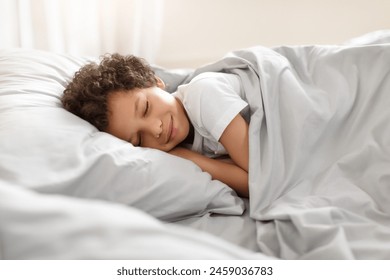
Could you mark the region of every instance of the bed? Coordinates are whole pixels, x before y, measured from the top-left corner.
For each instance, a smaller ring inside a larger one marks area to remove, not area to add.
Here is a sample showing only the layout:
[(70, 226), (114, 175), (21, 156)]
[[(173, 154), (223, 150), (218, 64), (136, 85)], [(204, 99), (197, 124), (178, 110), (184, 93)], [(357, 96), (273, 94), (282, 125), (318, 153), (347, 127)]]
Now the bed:
[(352, 40), (345, 45), (329, 46), (284, 46), (269, 48), (258, 46), (229, 53), (222, 59), (196, 69), (165, 69), (154, 65), (155, 73), (164, 80), (170, 92), (204, 71), (230, 72), (240, 76), (251, 108), (250, 139), (250, 199), (242, 199), (226, 185), (213, 179), (191, 162), (156, 150), (134, 147), (128, 143), (102, 132), (62, 108), (60, 100), (63, 89), (79, 67), (88, 61), (97, 59), (23, 49), (5, 49), (0, 52), (0, 258), (5, 259), (390, 259), (390, 58), (389, 31), (380, 31)]

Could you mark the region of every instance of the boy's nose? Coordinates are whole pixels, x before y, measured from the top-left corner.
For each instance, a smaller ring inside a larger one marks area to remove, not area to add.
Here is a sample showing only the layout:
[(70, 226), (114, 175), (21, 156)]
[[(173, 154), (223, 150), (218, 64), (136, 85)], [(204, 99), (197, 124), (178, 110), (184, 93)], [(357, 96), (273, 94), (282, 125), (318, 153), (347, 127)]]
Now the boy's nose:
[(154, 138), (159, 139), (161, 137), (163, 124), (161, 120), (157, 120), (149, 123), (148, 125), (148, 129), (150, 133)]

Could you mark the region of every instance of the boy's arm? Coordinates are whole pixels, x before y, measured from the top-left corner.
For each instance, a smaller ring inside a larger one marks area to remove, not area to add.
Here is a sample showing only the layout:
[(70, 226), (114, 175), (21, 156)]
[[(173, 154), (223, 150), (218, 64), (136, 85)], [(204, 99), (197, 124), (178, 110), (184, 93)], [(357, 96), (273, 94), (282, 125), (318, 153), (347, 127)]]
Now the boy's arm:
[(241, 115), (237, 114), (235, 118), (231, 121), (222, 134), (219, 140), (227, 151), (230, 157), (236, 165), (240, 167), (248, 173), (249, 161), (249, 126)]
[(228, 185), (236, 191), (239, 195), (244, 197), (248, 197), (248, 173), (233, 163), (229, 163), (221, 160), (209, 158), (203, 155), (182, 147), (176, 147), (169, 152), (169, 153), (192, 161), (200, 167), (204, 171), (209, 173), (212, 177), (212, 178), (223, 182)]
[(230, 163), (216, 159), (212, 159), (192, 151), (181, 147), (177, 147), (170, 151), (170, 153), (192, 161), (200, 167), (204, 171), (210, 173), (213, 179), (216, 179), (221, 181), (233, 188), (240, 196), (249, 197), (248, 182), (249, 149), (248, 146), (248, 125), (239, 113), (227, 127), (221, 136), (220, 141), (228, 152), (233, 163)]

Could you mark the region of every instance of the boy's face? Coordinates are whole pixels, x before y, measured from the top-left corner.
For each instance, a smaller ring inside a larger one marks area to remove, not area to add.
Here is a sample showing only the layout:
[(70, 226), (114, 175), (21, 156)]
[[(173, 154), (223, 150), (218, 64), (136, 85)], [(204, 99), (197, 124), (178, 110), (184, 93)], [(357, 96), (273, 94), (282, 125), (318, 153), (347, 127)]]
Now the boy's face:
[(190, 125), (184, 108), (180, 101), (167, 92), (156, 86), (156, 87), (141, 89), (136, 89), (129, 91), (120, 91), (110, 94), (108, 98), (108, 120), (109, 124), (106, 132), (131, 143), (135, 146), (139, 146), (153, 148), (168, 152), (183, 141), (188, 135)]

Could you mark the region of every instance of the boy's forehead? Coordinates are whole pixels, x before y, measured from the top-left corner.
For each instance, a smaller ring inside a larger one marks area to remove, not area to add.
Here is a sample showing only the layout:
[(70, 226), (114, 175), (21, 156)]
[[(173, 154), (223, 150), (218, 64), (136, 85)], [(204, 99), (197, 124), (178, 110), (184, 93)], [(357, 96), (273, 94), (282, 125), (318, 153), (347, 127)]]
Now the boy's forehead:
[(112, 111), (111, 113), (115, 113), (117, 110), (121, 110), (125, 109), (128, 110), (132, 110), (138, 98), (138, 95), (130, 91), (117, 91), (112, 93), (108, 96), (107, 101), (108, 109)]
[(134, 114), (134, 105), (133, 96), (128, 94), (122, 94), (114, 94), (108, 98), (108, 115), (107, 113), (108, 121), (107, 132), (117, 137), (127, 141), (131, 135), (130, 127), (130, 123), (133, 118)]

